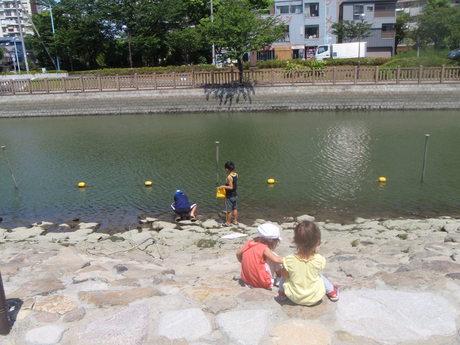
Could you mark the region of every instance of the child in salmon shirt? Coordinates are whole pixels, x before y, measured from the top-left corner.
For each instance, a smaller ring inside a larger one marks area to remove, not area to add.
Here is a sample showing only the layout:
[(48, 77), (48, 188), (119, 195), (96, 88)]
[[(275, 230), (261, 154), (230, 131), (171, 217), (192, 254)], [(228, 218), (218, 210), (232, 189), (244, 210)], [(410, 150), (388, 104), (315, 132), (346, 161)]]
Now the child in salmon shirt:
[(241, 278), (245, 284), (250, 287), (270, 289), (274, 286), (275, 273), (280, 271), (282, 267), (283, 258), (275, 254), (273, 251), (281, 240), (279, 227), (270, 223), (266, 223), (258, 226), (259, 236), (247, 242), (236, 254), (238, 260), (241, 264)]

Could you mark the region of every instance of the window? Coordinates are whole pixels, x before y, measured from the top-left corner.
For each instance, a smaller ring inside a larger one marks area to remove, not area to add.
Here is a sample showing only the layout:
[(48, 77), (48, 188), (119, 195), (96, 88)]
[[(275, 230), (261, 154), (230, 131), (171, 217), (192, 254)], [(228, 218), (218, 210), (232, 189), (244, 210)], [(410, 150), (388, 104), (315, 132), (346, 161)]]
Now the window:
[(309, 39), (318, 38), (319, 36), (319, 25), (308, 25), (306, 26), (305, 27), (305, 39)]
[(353, 5), (353, 19), (356, 20), (360, 20), (362, 16), (363, 13), (364, 15), (364, 5)]
[(319, 16), (319, 3), (306, 3), (305, 6), (305, 17), (315, 17)]
[(276, 12), (279, 14), (289, 14), (289, 6), (277, 6), (276, 8)]
[(366, 9), (368, 12), (373, 12), (373, 6), (367, 6)]
[(382, 24), (382, 29), (381, 38), (385, 38), (392, 39), (395, 37), (395, 24)]
[(318, 54), (320, 54), (324, 52), (328, 51), (328, 46), (320, 46), (318, 49)]
[(263, 50), (257, 52), (257, 60), (261, 61), (274, 60), (275, 58), (275, 51), (273, 50)]
[(395, 5), (386, 3), (388, 4), (383, 3), (385, 4), (376, 4), (375, 7), (375, 11), (395, 11)]
[(395, 13), (396, 7), (394, 4), (384, 3), (382, 4), (376, 4), (375, 7), (375, 11), (374, 16), (377, 17), (395, 17)]
[(290, 13), (293, 14), (298, 14), (302, 13), (302, 5), (291, 5), (290, 8)]

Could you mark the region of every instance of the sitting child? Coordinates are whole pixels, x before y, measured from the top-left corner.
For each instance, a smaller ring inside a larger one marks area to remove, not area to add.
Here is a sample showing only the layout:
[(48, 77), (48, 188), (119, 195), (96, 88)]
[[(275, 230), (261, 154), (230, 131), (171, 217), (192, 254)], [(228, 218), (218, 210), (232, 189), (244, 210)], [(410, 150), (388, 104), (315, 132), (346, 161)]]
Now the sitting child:
[(282, 300), (288, 299), (297, 304), (309, 306), (317, 304), (326, 295), (331, 301), (335, 302), (339, 300), (337, 288), (325, 277), (320, 272), (325, 268), (326, 262), (325, 258), (316, 252), (321, 240), (321, 234), (319, 229), (315, 223), (309, 221), (305, 221), (298, 224), (294, 231), (294, 242), (297, 247), (297, 253), (284, 258), (284, 267), (281, 273), (283, 278), (280, 284), (279, 298)]
[(272, 250), (274, 250), (281, 239), (279, 227), (273, 224), (266, 223), (258, 226), (259, 236), (247, 242), (236, 254), (238, 261), (241, 262), (241, 279), (248, 286), (256, 288), (264, 288), (269, 289), (273, 287), (274, 283), (274, 276), (276, 271), (280, 272), (283, 258), (275, 254)]
[(182, 190), (176, 190), (174, 197), (175, 202), (171, 206), (176, 216), (175, 221), (179, 221), (183, 219), (188, 219), (189, 217), (191, 221), (196, 221), (196, 215), (195, 215), (197, 207), (195, 203), (190, 205), (187, 195), (186, 196)]

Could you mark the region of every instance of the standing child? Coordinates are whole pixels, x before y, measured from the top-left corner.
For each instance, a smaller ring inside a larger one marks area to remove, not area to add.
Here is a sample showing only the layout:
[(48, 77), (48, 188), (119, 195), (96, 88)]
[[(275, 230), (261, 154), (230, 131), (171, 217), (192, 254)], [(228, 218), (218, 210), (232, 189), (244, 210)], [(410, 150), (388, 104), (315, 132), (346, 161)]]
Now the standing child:
[(325, 295), (332, 301), (335, 302), (339, 300), (337, 287), (330, 283), (329, 280), (320, 273), (325, 268), (326, 262), (325, 258), (317, 252), (318, 247), (321, 241), (321, 234), (319, 229), (315, 223), (309, 221), (305, 221), (298, 224), (294, 231), (294, 242), (297, 248), (297, 253), (286, 257), (283, 263), (284, 267), (281, 273), (284, 280), (280, 285), (279, 295), (281, 300), (287, 298), (297, 304), (309, 306), (317, 304)]
[(226, 195), (225, 199), (226, 217), (226, 221), (222, 226), (232, 226), (231, 221), (233, 216), (233, 224), (238, 226), (238, 216), (237, 203), (238, 199), (237, 192), (238, 179), (238, 175), (235, 171), (235, 164), (231, 161), (227, 161), (225, 164), (225, 169), (228, 175), (226, 179), (226, 184), (218, 187), (219, 188), (225, 189)]
[(247, 242), (236, 254), (238, 260), (241, 264), (241, 278), (246, 285), (256, 288), (264, 288), (268, 289), (273, 288), (275, 272), (280, 273), (283, 258), (277, 255), (273, 252), (280, 240), (280, 231), (277, 225), (266, 223), (258, 226), (259, 236)]

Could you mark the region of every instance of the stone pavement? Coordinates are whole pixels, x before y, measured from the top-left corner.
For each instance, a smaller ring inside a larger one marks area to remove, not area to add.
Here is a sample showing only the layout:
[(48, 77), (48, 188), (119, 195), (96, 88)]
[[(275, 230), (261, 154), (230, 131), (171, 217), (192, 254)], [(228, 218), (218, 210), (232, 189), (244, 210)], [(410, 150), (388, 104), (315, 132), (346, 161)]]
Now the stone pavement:
[[(405, 219), (375, 220), (357, 219), (351, 224), (318, 223), (322, 232), (321, 252), (329, 261), (324, 274), (341, 287), (340, 299), (336, 304), (326, 300), (313, 308), (275, 301), (277, 290), (251, 289), (238, 284), (239, 266), (234, 254), (247, 239), (254, 236), (260, 220), (249, 226), (241, 225), (237, 228), (221, 228), (214, 219), (193, 224), (186, 221), (179, 224), (158, 221), (153, 218), (142, 219), (138, 229), (115, 235), (94, 232), (98, 224), (81, 223), (70, 232), (46, 233), (47, 223), (36, 224), (29, 228), (0, 229), (0, 254), (1, 268), (7, 299), (20, 298), (23, 303), (10, 334), (0, 337), (0, 345), (68, 345), (73, 344), (96, 345), (326, 345), (384, 344), (416, 345), (460, 345), (460, 267), (458, 263), (460, 247), (460, 220), (446, 217), (437, 219)], [(311, 218), (307, 215), (281, 223), (283, 240), (276, 250), (281, 256), (294, 252), (291, 241), (294, 226), (301, 219)], [(248, 236), (235, 239), (224, 239), (220, 237), (237, 232)]]

